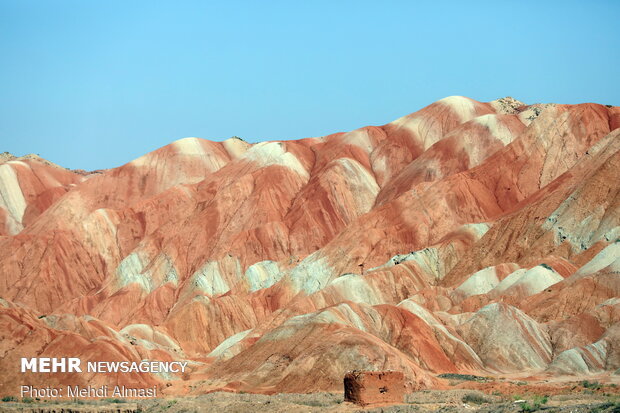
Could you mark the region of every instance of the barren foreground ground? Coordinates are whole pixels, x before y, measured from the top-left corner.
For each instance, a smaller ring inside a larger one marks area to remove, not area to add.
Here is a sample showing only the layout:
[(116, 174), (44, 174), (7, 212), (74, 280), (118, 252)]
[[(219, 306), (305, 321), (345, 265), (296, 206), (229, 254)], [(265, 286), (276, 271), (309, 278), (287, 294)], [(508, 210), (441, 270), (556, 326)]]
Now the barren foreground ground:
[[(617, 386), (595, 382), (577, 382), (558, 387), (541, 383), (534, 385), (519, 383), (482, 383), (462, 382), (449, 390), (425, 390), (406, 395), (406, 403), (399, 405), (361, 407), (344, 401), (341, 393), (283, 394), (269, 395), (217, 392), (198, 396), (147, 400), (138, 402), (109, 399), (98, 401), (81, 401), (77, 403), (64, 403), (37, 401), (26, 403), (10, 401), (3, 402), (0, 406), (1, 412), (69, 412), (73, 413), (100, 412), (128, 413), (139, 412), (168, 412), (172, 413), (191, 412), (398, 412), (461, 412), (466, 411), (489, 412), (531, 412), (535, 411), (556, 412), (620, 412), (620, 396)], [(523, 393), (505, 394), (502, 390), (513, 390), (513, 385), (522, 389)], [(540, 394), (546, 391), (548, 395)]]

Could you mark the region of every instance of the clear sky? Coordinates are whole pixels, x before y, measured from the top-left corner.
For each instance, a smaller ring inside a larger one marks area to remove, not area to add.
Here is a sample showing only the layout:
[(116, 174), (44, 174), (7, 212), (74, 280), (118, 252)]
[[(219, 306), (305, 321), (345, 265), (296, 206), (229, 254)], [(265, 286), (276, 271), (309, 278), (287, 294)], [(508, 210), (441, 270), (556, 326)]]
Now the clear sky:
[(317, 136), (364, 126), (383, 124), (449, 95), (464, 95), (484, 102), (509, 95), (528, 103), (545, 102), (568, 103), (593, 102), (620, 105), (620, 1), (359, 1), (188, 1), (0, 0), (0, 150), (17, 154), (36, 153), (66, 167), (89, 169), (115, 167), (177, 139), (190, 135), (220, 141), (236, 134), (251, 142)]

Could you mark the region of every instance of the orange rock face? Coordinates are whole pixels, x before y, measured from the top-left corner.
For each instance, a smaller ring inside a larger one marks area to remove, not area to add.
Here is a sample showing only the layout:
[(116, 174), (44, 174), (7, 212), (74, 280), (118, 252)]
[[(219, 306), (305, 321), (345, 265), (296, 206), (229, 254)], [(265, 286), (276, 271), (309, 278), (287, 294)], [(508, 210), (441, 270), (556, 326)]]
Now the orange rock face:
[[(162, 396), (223, 390), (269, 393), (283, 392), (341, 391), (343, 375), (352, 370), (402, 372), (405, 391), (441, 386), (440, 374), (617, 375), (620, 367), (617, 342), (620, 326), (620, 108), (593, 104), (567, 105), (526, 105), (509, 97), (485, 104), (463, 97), (448, 97), (390, 123), (316, 138), (251, 144), (235, 137), (219, 143), (190, 137), (176, 141), (120, 167), (91, 173), (70, 171), (34, 156), (0, 156), (0, 372), (0, 394), (15, 395), (19, 384), (116, 384), (158, 386)], [(188, 362), (185, 374), (27, 375), (19, 371), (19, 358), (41, 356), (103, 361), (148, 359)]]

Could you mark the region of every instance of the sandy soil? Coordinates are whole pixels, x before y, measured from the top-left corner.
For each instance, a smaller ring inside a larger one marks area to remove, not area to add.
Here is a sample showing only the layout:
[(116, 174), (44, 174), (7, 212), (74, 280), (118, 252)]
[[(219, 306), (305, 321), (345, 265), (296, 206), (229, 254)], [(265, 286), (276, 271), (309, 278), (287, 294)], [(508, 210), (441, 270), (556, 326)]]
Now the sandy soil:
[(73, 413), (127, 413), (150, 412), (182, 413), (199, 412), (227, 413), (266, 412), (282, 413), (293, 412), (331, 412), (338, 413), (361, 412), (512, 412), (531, 412), (535, 411), (576, 413), (587, 412), (607, 412), (620, 413), (620, 385), (617, 377), (602, 376), (596, 379), (584, 380), (556, 377), (550, 379), (515, 377), (487, 377), (453, 374), (439, 376), (446, 381), (448, 389), (434, 390), (424, 390), (407, 394), (403, 404), (384, 406), (359, 406), (343, 401), (343, 393), (322, 393), (300, 394), (287, 393), (268, 395), (244, 393), (216, 392), (196, 396), (170, 397), (137, 401), (113, 399), (97, 400), (84, 400), (76, 403), (36, 400), (31, 400), (27, 403), (14, 401), (0, 401), (0, 412)]
[(608, 386), (596, 390), (578, 388), (563, 394), (550, 395), (546, 399), (533, 393), (508, 396), (498, 393), (490, 394), (475, 390), (458, 388), (449, 390), (427, 390), (406, 395), (406, 404), (387, 406), (372, 406), (362, 407), (343, 402), (342, 394), (332, 393), (262, 395), (229, 393), (218, 392), (199, 396), (149, 400), (137, 402), (131, 401), (87, 401), (79, 403), (58, 403), (38, 401), (30, 403), (4, 402), (0, 403), (0, 412), (64, 412), (68, 413), (107, 412), (129, 413), (138, 412), (161, 412), (178, 413), (201, 412), (274, 412), (278, 413), (293, 412), (461, 412), (465, 411), (486, 412), (515, 412), (534, 411), (557, 412), (620, 412), (620, 397), (614, 388)]

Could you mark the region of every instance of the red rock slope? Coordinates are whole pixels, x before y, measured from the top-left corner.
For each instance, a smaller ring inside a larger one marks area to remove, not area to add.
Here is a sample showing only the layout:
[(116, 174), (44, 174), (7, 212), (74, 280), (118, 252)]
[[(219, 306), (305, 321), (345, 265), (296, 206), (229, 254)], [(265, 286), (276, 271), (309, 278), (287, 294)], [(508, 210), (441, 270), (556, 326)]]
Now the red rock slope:
[(578, 375), (619, 373), (620, 289), (620, 108), (593, 104), (528, 106), (509, 97), (485, 104), (463, 97), (449, 97), (386, 125), (296, 141), (249, 144), (235, 137), (218, 143), (195, 138), (184, 138), (120, 167), (88, 175), (73, 173), (36, 157), (15, 158), (4, 154), (0, 168), (0, 371), (0, 393), (13, 394), (25, 379), (18, 371), (20, 356), (77, 356), (91, 360), (188, 359), (192, 372), (182, 375), (27, 376), (29, 384), (46, 383), (76, 384), (89, 382), (158, 385), (168, 394), (196, 393), (217, 389), (262, 392), (292, 391), (305, 392), (338, 389), (347, 370), (402, 370), (409, 389), (437, 386), (439, 373)]

